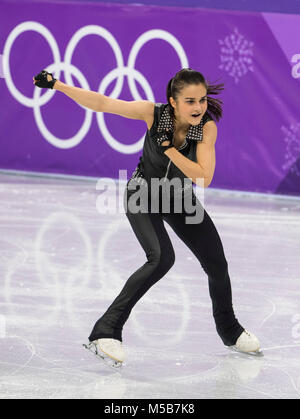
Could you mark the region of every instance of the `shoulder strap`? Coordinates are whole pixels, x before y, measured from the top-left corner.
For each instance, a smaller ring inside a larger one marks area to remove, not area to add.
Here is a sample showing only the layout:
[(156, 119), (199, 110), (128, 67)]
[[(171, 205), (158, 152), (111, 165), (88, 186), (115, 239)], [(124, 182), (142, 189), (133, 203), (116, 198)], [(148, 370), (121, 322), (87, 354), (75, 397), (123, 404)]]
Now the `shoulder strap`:
[(167, 105), (162, 103), (155, 103), (154, 110), (154, 120), (153, 124), (151, 128), (151, 133), (153, 133), (157, 131), (159, 121), (164, 110)]

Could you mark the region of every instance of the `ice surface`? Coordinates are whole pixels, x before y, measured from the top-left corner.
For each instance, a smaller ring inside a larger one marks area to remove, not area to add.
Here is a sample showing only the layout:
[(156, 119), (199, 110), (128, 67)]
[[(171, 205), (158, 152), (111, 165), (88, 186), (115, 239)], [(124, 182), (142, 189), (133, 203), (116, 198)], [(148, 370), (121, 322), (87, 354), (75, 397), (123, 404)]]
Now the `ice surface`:
[(300, 398), (300, 245), (300, 199), (241, 193), (209, 189), (205, 189), (205, 207), (212, 218), (222, 239), (232, 284), (234, 308), (240, 323), (259, 337), (265, 356), (257, 358), (232, 352), (225, 347), (216, 333), (212, 315), (206, 275), (193, 255), (166, 223), (176, 254), (176, 263), (163, 279), (153, 286), (134, 308), (123, 332), (123, 340), (128, 357), (121, 373), (112, 371), (82, 346), (87, 340), (95, 321), (100, 317), (120, 291), (127, 278), (147, 260), (124, 214), (99, 214), (95, 203), (100, 192), (96, 190), (96, 181), (60, 179), (0, 174), (0, 221), (1, 225), (0, 244), (0, 398), (94, 398), (105, 399), (168, 398), (173, 399), (200, 398)]

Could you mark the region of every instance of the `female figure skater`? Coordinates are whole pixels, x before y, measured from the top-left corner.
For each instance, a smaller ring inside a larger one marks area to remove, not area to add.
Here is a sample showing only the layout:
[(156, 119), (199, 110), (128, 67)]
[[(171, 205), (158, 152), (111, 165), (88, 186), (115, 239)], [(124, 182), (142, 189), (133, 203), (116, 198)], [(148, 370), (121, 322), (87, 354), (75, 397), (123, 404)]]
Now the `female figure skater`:
[[(122, 345), (122, 329), (133, 307), (146, 292), (170, 270), (175, 260), (174, 249), (164, 225), (166, 221), (178, 236), (194, 254), (202, 266), (208, 277), (209, 289), (217, 332), (225, 345), (234, 350), (254, 354), (261, 354), (259, 340), (241, 326), (235, 316), (232, 304), (232, 294), (227, 262), (220, 237), (213, 222), (194, 193), (193, 189), (185, 186), (172, 189), (172, 196), (176, 201), (184, 199), (180, 193), (190, 189), (195, 211), (202, 209), (202, 218), (196, 223), (186, 222), (192, 212), (186, 210), (186, 206), (180, 211), (174, 209), (173, 202), (166, 212), (159, 203), (158, 210), (151, 211), (151, 204), (165, 194), (157, 193), (151, 181), (155, 178), (165, 181), (175, 178), (185, 181), (190, 179), (190, 187), (193, 183), (208, 187), (212, 180), (215, 168), (215, 144), (217, 136), (217, 127), (212, 115), (218, 121), (222, 115), (221, 101), (208, 96), (218, 94), (223, 88), (223, 84), (215, 85), (209, 84), (202, 74), (189, 68), (179, 71), (167, 84), (167, 104), (149, 102), (145, 100), (129, 102), (110, 98), (98, 93), (67, 85), (53, 78), (51, 73), (43, 71), (33, 78), (35, 86), (54, 89), (64, 93), (81, 105), (98, 112), (106, 112), (132, 119), (144, 120), (148, 128), (145, 138), (142, 156), (125, 189), (124, 200), (126, 215), (133, 230), (147, 257), (146, 263), (134, 272), (127, 281), (120, 293), (96, 323), (90, 335), (88, 348), (115, 367), (121, 366), (126, 354)], [(134, 184), (147, 189), (147, 209), (139, 211), (130, 209), (130, 200), (135, 193)]]

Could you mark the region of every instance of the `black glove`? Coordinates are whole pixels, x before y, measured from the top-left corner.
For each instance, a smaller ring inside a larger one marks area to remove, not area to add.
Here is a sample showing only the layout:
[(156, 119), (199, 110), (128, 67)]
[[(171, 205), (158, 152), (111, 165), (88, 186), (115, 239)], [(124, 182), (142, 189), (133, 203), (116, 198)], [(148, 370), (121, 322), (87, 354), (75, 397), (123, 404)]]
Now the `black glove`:
[[(42, 71), (34, 77), (35, 78), (33, 79), (38, 81), (34, 83), (35, 85), (41, 88), (48, 88), (53, 89), (53, 87), (57, 79), (54, 78), (52, 73), (47, 72), (47, 71), (44, 70)], [(47, 80), (47, 75), (50, 75), (52, 78), (51, 82)]]
[[(155, 141), (157, 145), (157, 150), (158, 148), (159, 153), (164, 154), (165, 151), (170, 148), (175, 146), (172, 143), (173, 137), (173, 133), (168, 131), (166, 131), (164, 132), (159, 134), (155, 136), (154, 137)], [(168, 145), (163, 145), (161, 144), (165, 141), (169, 141), (171, 143)]]
[(175, 146), (171, 143), (168, 145), (164, 145), (158, 144), (158, 149), (161, 154), (164, 154), (167, 149), (174, 147)]

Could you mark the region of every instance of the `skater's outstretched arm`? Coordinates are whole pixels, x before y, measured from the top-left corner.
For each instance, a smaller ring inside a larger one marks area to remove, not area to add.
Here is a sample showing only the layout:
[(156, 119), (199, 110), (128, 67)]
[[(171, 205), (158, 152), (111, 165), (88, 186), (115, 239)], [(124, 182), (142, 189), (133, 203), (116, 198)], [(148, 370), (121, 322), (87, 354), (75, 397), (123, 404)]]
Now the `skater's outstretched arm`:
[(96, 112), (103, 112), (115, 114), (131, 119), (135, 119), (147, 121), (153, 116), (154, 103), (145, 100), (135, 101), (127, 101), (110, 98), (97, 92), (87, 90), (82, 88), (71, 86), (53, 78), (53, 75), (44, 70), (33, 78), (33, 83), (39, 87), (55, 89), (65, 94), (79, 104)]

